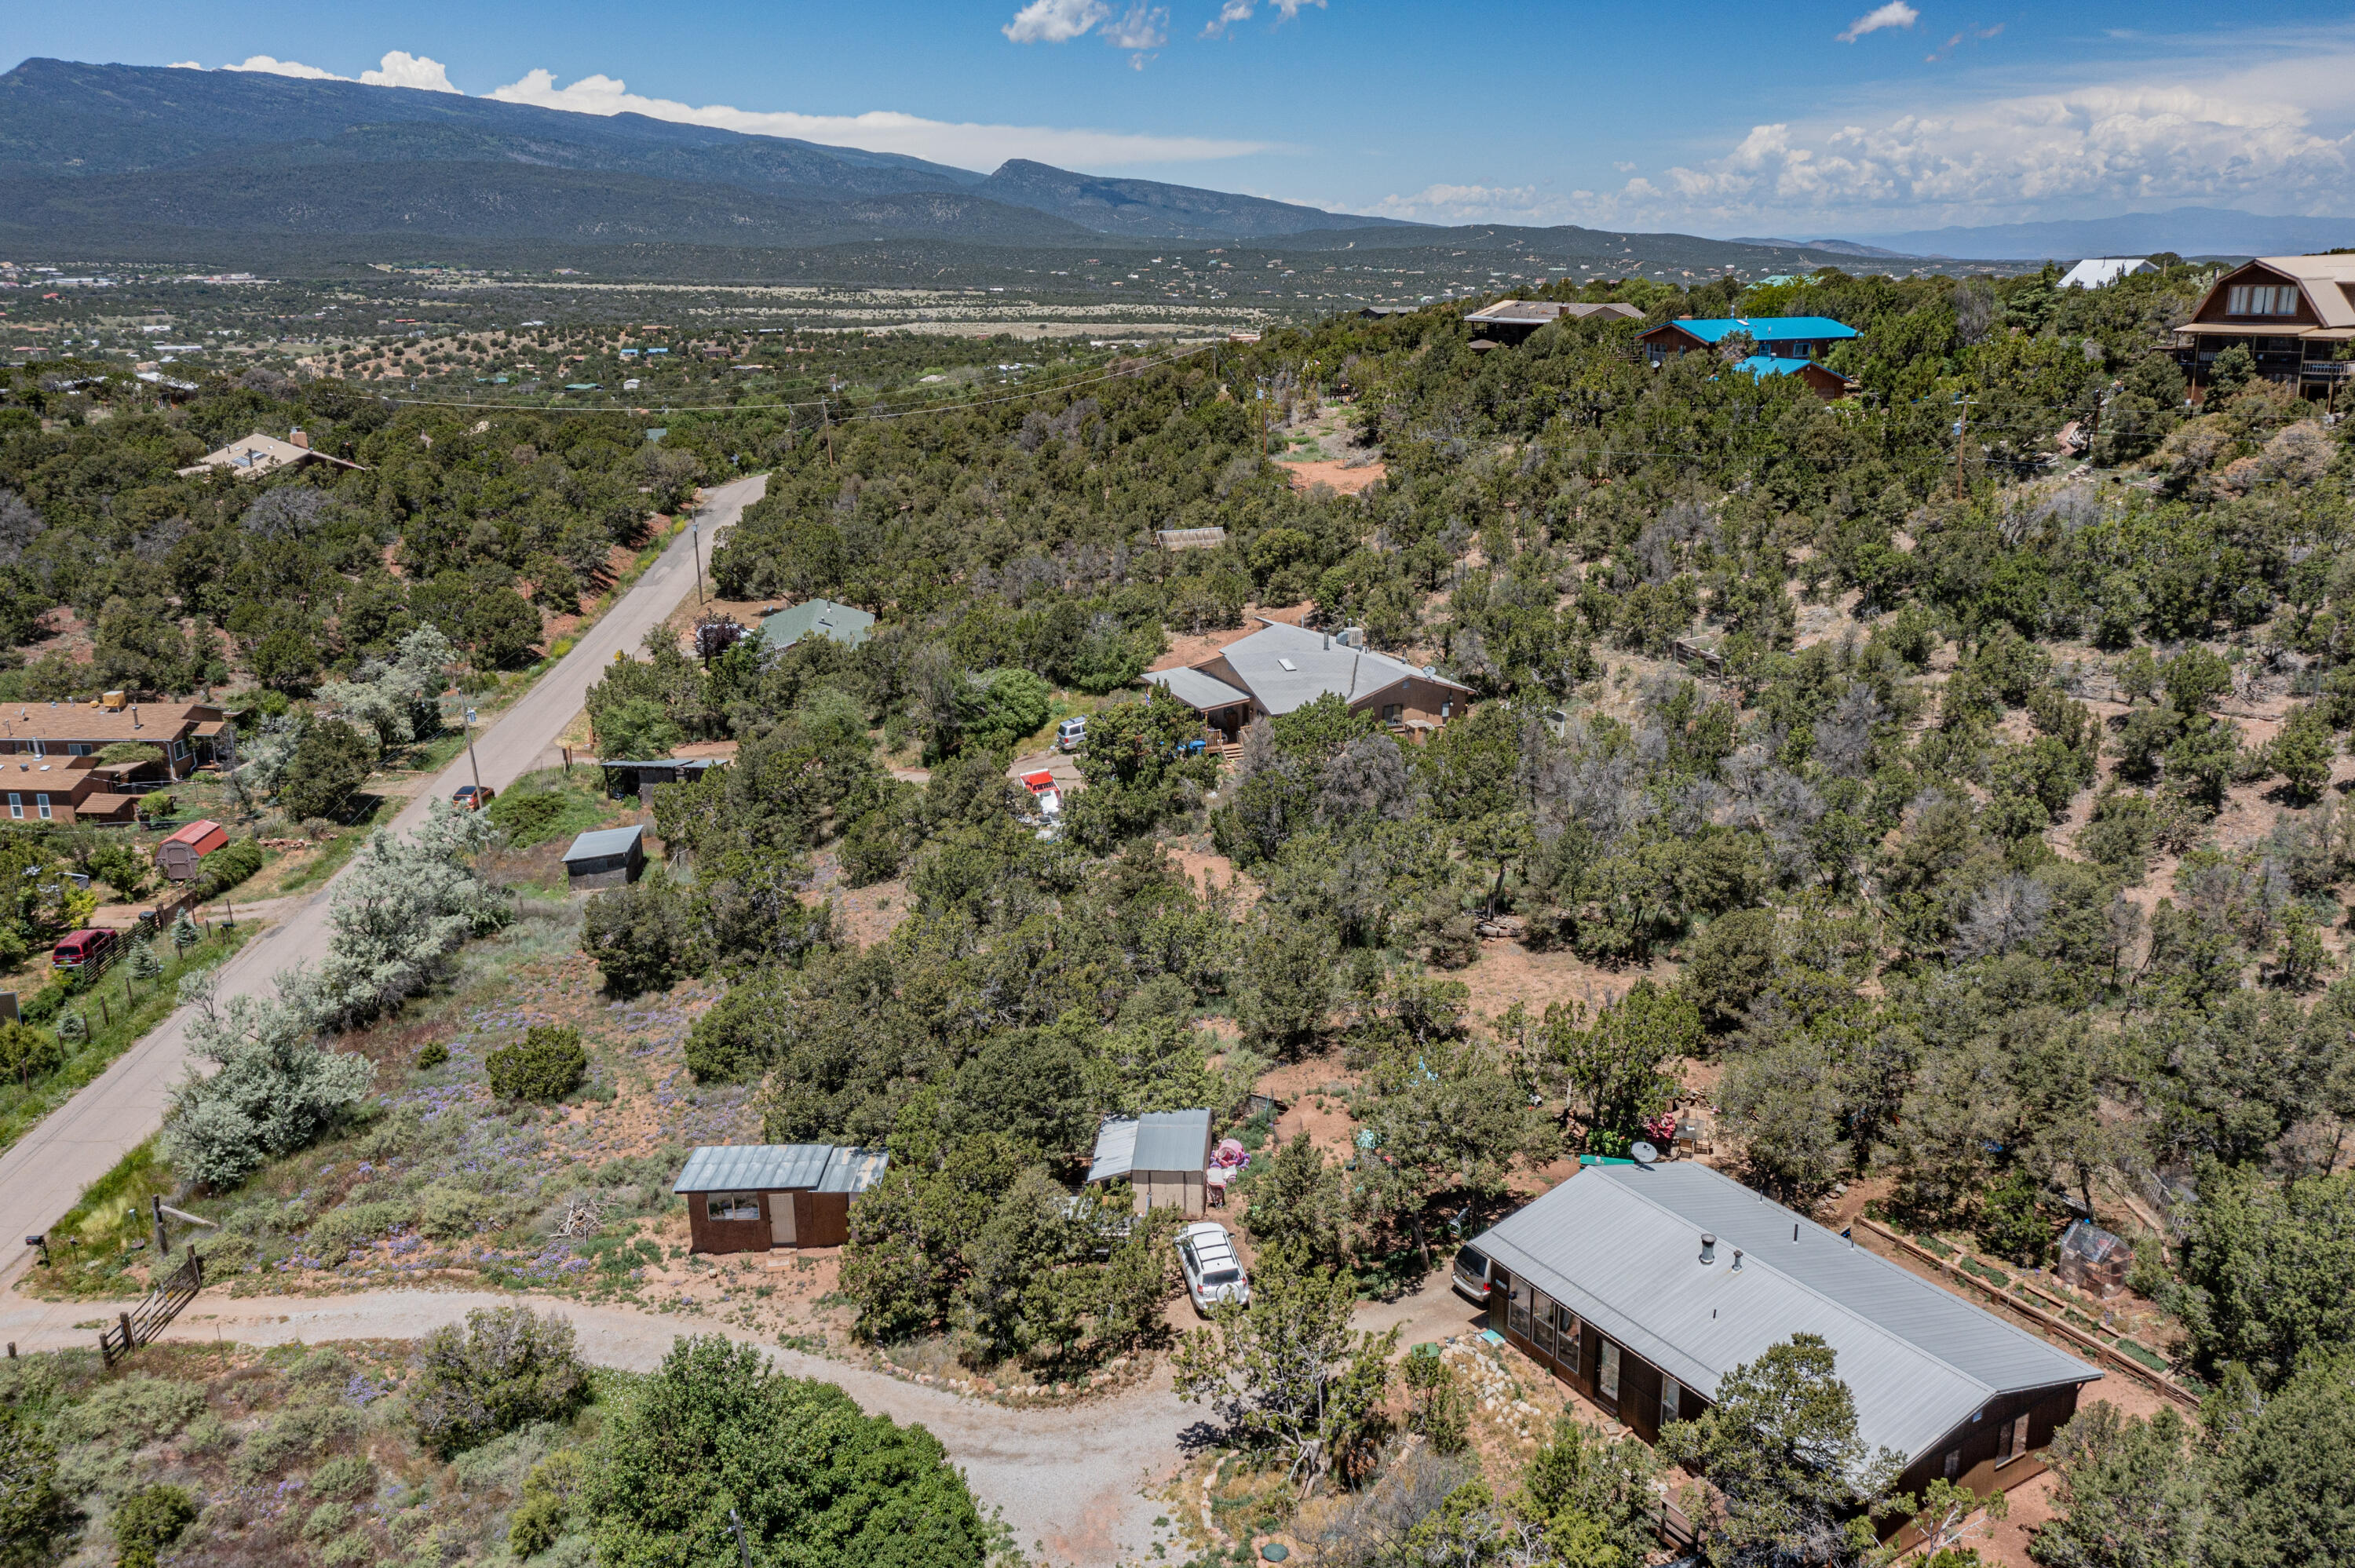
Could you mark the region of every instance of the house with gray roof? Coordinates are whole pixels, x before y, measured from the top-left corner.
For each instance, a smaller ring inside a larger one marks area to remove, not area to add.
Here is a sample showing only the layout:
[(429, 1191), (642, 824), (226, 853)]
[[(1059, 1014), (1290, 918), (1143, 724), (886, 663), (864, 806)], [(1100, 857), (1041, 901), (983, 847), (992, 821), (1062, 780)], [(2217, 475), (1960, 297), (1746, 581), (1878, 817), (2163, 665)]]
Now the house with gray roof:
[(1147, 1113), (1138, 1118), (1107, 1118), (1100, 1126), (1087, 1182), (1126, 1179), (1132, 1182), (1138, 1214), (1156, 1207), (1176, 1207), (1190, 1218), (1205, 1212), (1207, 1171), (1211, 1150), (1212, 1113), (1207, 1108)]
[(1836, 1353), (1835, 1373), (1849, 1387), (1863, 1443), (1897, 1453), (1907, 1462), (1897, 1489), (1917, 1493), (1939, 1477), (1988, 1496), (2042, 1471), (2044, 1448), (2076, 1411), (2080, 1390), (2104, 1374), (2074, 1356), (1698, 1162), (1590, 1166), (1472, 1240), (1456, 1269), (1460, 1278), (1487, 1274), (1508, 1340), (1651, 1442), (1669, 1420), (1695, 1420), (1716, 1398), (1721, 1378), (1798, 1333), (1819, 1335)]
[(773, 650), (786, 648), (813, 634), (821, 635), (852, 648), (866, 642), (877, 618), (868, 611), (819, 598), (772, 611), (763, 616), (760, 634), (763, 647)]
[(1467, 709), (1472, 694), (1467, 686), (1366, 646), (1363, 630), (1317, 631), (1270, 621), (1263, 629), (1191, 667), (1147, 673), (1142, 679), (1164, 689), (1204, 715), (1206, 726), (1220, 744), (1236, 743), (1242, 728), (1258, 717), (1285, 715), (1329, 694), (1337, 694), (1354, 710), (1373, 712), (1387, 724), (1418, 735), (1438, 727)]
[(693, 1253), (732, 1253), (785, 1247), (841, 1245), (847, 1239), (848, 1205), (881, 1178), (889, 1165), (889, 1151), (822, 1144), (698, 1147), (693, 1150), (674, 1184), (674, 1192), (687, 1198)]

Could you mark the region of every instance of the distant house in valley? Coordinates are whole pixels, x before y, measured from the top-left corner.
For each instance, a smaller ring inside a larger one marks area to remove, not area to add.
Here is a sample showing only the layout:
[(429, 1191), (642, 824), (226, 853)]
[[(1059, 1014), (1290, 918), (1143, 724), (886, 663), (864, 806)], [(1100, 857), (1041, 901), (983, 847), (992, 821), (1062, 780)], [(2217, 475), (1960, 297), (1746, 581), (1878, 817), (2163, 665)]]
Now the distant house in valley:
[(2158, 270), (2148, 260), (2138, 257), (2091, 258), (2080, 260), (2055, 284), (2056, 288), (2098, 289), (2128, 276)]
[(674, 1192), (687, 1199), (692, 1253), (724, 1254), (770, 1250), (774, 1247), (836, 1246), (847, 1242), (849, 1204), (882, 1177), (890, 1160), (887, 1150), (821, 1144), (697, 1147), (674, 1183)]
[(1087, 1180), (1091, 1183), (1125, 1179), (1133, 1184), (1135, 1211), (1140, 1214), (1156, 1207), (1177, 1207), (1188, 1216), (1200, 1216), (1206, 1206), (1207, 1174), (1211, 1150), (1212, 1114), (1208, 1108), (1148, 1113), (1137, 1118), (1108, 1118), (1101, 1124)]
[(1895, 1489), (1918, 1495), (1937, 1478), (1989, 1496), (2042, 1472), (2051, 1437), (2076, 1411), (2081, 1389), (2104, 1374), (2073, 1355), (1698, 1162), (1588, 1167), (1471, 1240), (1455, 1271), (1506, 1293), (1502, 1328), (1508, 1340), (1651, 1443), (1669, 1421), (1698, 1419), (1717, 1398), (1721, 1379), (1799, 1333), (1819, 1335), (1836, 1353), (1835, 1374), (1849, 1386), (1862, 1443), (1896, 1451), (1906, 1463)]
[(1779, 317), (1682, 318), (1661, 324), (1639, 335), (1654, 367), (1686, 353), (1714, 349), (1724, 338), (1747, 335), (1762, 352), (1775, 358), (1822, 359), (1837, 343), (1859, 337), (1857, 330), (1833, 319), (1820, 316)]
[(764, 614), (760, 635), (765, 648), (784, 649), (815, 633), (855, 648), (866, 642), (877, 618), (870, 612), (820, 598), (807, 600)]
[(295, 428), (286, 440), (256, 432), (206, 455), (194, 465), (175, 471), (183, 478), (217, 471), (226, 471), (240, 478), (254, 477), (317, 461), (346, 470), (361, 470), (364, 465), (314, 450), (306, 432)]
[(1559, 320), (1641, 320), (1644, 313), (1636, 306), (1621, 302), (1527, 301), (1508, 298), (1465, 315), (1465, 321), (1476, 340), (1516, 345), (1542, 327)]
[(1195, 549), (1215, 549), (1223, 546), (1228, 536), (1223, 527), (1207, 526), (1202, 527), (1154, 530), (1155, 544), (1165, 552), (1176, 552)]
[(2355, 253), (2258, 258), (2217, 278), (2176, 335), (2177, 355), (2192, 385), (2194, 398), (2202, 397), (2215, 356), (2237, 344), (2251, 351), (2259, 376), (2288, 386), (2308, 400), (2323, 401), (2347, 384), (2355, 363), (2332, 357), (2355, 336)]
[(1339, 695), (1352, 710), (1372, 712), (1385, 723), (1415, 734), (1437, 728), (1469, 706), (1470, 687), (1365, 646), (1363, 630), (1354, 628), (1326, 633), (1271, 621), (1261, 630), (1192, 666), (1148, 673), (1141, 678), (1199, 711), (1220, 745), (1238, 742), (1242, 728), (1258, 717), (1284, 715), (1330, 694)]

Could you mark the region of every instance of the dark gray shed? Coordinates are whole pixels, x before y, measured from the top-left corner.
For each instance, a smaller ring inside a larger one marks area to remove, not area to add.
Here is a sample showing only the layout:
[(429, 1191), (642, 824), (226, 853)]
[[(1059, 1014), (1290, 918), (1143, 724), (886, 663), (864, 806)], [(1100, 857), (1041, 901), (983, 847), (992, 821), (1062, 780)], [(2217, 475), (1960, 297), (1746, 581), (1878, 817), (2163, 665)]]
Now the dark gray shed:
[(629, 827), (594, 831), (579, 834), (563, 857), (571, 890), (609, 887), (636, 881), (644, 869), (644, 827), (634, 825)]

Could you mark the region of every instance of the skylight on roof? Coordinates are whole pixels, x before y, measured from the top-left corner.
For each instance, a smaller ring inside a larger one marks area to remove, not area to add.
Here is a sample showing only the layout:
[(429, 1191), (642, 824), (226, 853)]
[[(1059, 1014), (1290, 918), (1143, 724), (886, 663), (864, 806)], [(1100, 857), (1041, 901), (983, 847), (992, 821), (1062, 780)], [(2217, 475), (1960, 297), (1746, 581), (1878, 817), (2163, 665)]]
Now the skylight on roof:
[(1297, 667), (1291, 659), (1280, 657), (1278, 661), (1280, 667), (1289, 673), (1297, 673)]

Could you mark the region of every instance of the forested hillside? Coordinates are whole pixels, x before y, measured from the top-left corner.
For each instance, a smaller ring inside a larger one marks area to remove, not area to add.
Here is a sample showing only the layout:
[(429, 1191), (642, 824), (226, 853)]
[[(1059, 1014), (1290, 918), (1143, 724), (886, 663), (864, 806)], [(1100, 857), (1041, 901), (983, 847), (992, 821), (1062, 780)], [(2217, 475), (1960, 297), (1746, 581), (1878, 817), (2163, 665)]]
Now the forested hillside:
[[(1453, 305), (1083, 366), (928, 409), (748, 408), (673, 418), (658, 441), (617, 417), (396, 408), (338, 382), (209, 384), (178, 406), (69, 426), (0, 412), (0, 555), (16, 645), (51, 644), (3, 677), (13, 698), (215, 684), (327, 710), (416, 626), (440, 628), (473, 674), (528, 662), (555, 613), (698, 481), (766, 470), (768, 493), (710, 556), (715, 594), (739, 605), (828, 597), (879, 617), (861, 645), (656, 635), (589, 694), (606, 756), (732, 739), (732, 765), (654, 798), (666, 865), (587, 901), (581, 943), (617, 1000), (697, 983), (683, 1065), (701, 1085), (741, 1085), (768, 1139), (888, 1146), (890, 1171), (854, 1208), (838, 1286), (859, 1338), (1057, 1385), (1165, 1336), (1167, 1235), (1074, 1198), (1100, 1117), (1207, 1104), (1256, 1154), (1234, 1205), (1263, 1292), (1347, 1326), (1349, 1300), (1424, 1277), (1456, 1229), (1512, 1206), (1563, 1156), (1621, 1154), (1675, 1105), (1707, 1110), (1721, 1167), (1834, 1224), (1870, 1219), (2033, 1268), (2077, 1216), (2133, 1241), (2135, 1303), (2183, 1388), (2211, 1393), (2207, 1433), (2089, 1414), (2056, 1449), (2064, 1484), (2035, 1552), (2051, 1565), (2122, 1563), (2105, 1520), (2164, 1516), (2188, 1563), (2328, 1561), (2307, 1497), (2273, 1411), (2318, 1407), (2355, 1340), (2355, 975), (2347, 972), (2355, 852), (2342, 745), (2355, 716), (2349, 428), (2225, 355), (2195, 405), (2165, 344), (2210, 275), (2179, 265), (2097, 291), (2055, 291), (2054, 276), (1594, 284), (1647, 320), (1554, 323), (1517, 346), (1476, 348)], [(1235, 759), (1190, 753), (1200, 721), (1137, 674), (1278, 607), (1462, 681), (1478, 700), (1422, 742), (1330, 698), (1251, 727)], [(1830, 359), (1859, 389), (1838, 403), (1705, 353), (1651, 367), (1636, 336), (1651, 322), (1733, 313), (1833, 315), (1860, 333)], [(1649, 1516), (1648, 1468), (1571, 1497), (1539, 1471), (1590, 1461), (1568, 1436), (1510, 1500), (1444, 1491), (1497, 1539), (1561, 1529), (1593, 1548), (1528, 1560), (1618, 1563)], [(1353, 1484), (1381, 1452), (1389, 1343), (1335, 1332), (1351, 1400), (1298, 1462)], [(170, 471), (225, 437), (294, 423), (367, 469), (240, 482)], [(1090, 731), (1055, 825), (1007, 777), (1011, 758), (1083, 707)], [(1358, 494), (1299, 482), (1288, 457), (1381, 474)], [(1409, 1420), (1445, 1437), (1444, 1376), (1423, 1372)], [(1596, 1006), (1494, 979), (1540, 971), (1578, 980)], [(1155, 530), (1222, 528), (1217, 548), (1159, 551)], [(1182, 1388), (1219, 1383), (1199, 1339), (1178, 1355)], [(1298, 1136), (1270, 1136), (1278, 1085)], [(1870, 1499), (1817, 1497), (1823, 1520)]]

